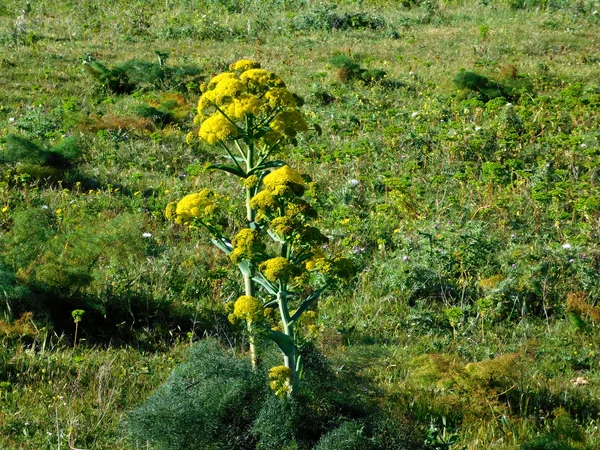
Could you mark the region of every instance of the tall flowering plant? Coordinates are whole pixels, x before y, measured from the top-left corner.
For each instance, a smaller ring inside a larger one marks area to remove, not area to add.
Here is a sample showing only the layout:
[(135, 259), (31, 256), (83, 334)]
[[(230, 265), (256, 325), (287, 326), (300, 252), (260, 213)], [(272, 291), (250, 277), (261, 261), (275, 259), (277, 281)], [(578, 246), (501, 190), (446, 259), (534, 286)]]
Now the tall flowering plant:
[(252, 363), (256, 366), (257, 354), (254, 338), (257, 333), (263, 333), (277, 344), (283, 355), (283, 364), (272, 368), (269, 373), (270, 385), (279, 396), (297, 392), (302, 361), (295, 329), (302, 315), (313, 308), (320, 295), (337, 282), (352, 275), (352, 265), (348, 260), (325, 254), (328, 239), (313, 225), (318, 214), (304, 197), (311, 180), (276, 158), (287, 146), (296, 144), (297, 134), (309, 130), (305, 118), (301, 111), (302, 99), (288, 89), (282, 79), (273, 73), (265, 70), (255, 61), (240, 60), (230, 66), (230, 71), (218, 75), (202, 86), (195, 122), (200, 125), (199, 138), (222, 149), (226, 162), (209, 166), (232, 174), (244, 181), (246, 225), (233, 236), (228, 236), (216, 219), (220, 197), (208, 188), (187, 196), (167, 207), (167, 217), (177, 222), (203, 226), (211, 233), (212, 243), (226, 254), (238, 266), (244, 282), (244, 294), (235, 301), (230, 321), (245, 321), (248, 330)]

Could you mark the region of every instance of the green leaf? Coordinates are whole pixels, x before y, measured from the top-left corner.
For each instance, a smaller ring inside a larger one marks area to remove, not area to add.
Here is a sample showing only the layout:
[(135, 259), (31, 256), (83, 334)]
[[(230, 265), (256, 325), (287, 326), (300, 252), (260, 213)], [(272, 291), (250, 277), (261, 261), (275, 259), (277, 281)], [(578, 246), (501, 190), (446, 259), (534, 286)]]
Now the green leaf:
[(226, 172), (231, 173), (241, 178), (247, 178), (248, 174), (247, 174), (243, 171), (237, 167), (235, 166), (223, 164), (212, 164), (207, 167), (207, 169), (214, 170), (221, 170)]
[(233, 247), (231, 245), (225, 238), (221, 238), (219, 239), (211, 239), (211, 242), (218, 248), (228, 255), (233, 251)]
[(293, 353), (295, 348), (293, 340), (287, 335), (279, 331), (275, 330), (269, 330), (269, 337), (274, 341), (284, 354), (288, 355)]
[(274, 161), (269, 161), (258, 165), (251, 170), (248, 174), (249, 175), (255, 174), (257, 172), (270, 168), (282, 167), (286, 164), (284, 161), (280, 160), (272, 160)]
[(303, 312), (305, 312), (320, 296), (327, 288), (329, 288), (330, 284), (326, 284), (314, 291), (304, 300), (300, 306), (292, 316), (289, 323), (294, 323), (299, 319)]
[(244, 277), (249, 277), (253, 274), (252, 273), (251, 267), (249, 262), (245, 260), (237, 264), (241, 272)]
[(255, 281), (263, 287), (269, 294), (273, 295), (277, 295), (278, 291), (276, 287), (269, 281), (262, 276), (262, 274), (258, 274), (260, 275), (258, 276), (253, 277), (254, 282)]

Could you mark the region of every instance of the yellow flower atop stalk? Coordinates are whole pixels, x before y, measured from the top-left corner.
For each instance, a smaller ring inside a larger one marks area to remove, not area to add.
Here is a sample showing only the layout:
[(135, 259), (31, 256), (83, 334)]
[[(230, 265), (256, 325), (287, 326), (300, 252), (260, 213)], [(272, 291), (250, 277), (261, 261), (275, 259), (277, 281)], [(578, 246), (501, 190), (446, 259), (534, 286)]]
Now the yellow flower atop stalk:
[(264, 186), (275, 195), (285, 195), (290, 191), (295, 195), (302, 196), (305, 188), (304, 181), (301, 176), (300, 173), (286, 165), (270, 173), (264, 177), (263, 182)]
[(260, 321), (264, 316), (264, 308), (261, 302), (253, 296), (244, 295), (239, 297), (234, 304), (234, 310), (229, 319), (236, 319), (245, 320), (249, 323)]
[(260, 68), (260, 63), (257, 62), (253, 60), (245, 59), (241, 59), (236, 62), (232, 63), (228, 68), (232, 71), (237, 71), (244, 72), (251, 69), (256, 69)]
[(205, 120), (200, 126), (199, 137), (210, 144), (214, 144), (220, 141), (225, 141), (236, 138), (238, 136), (239, 132), (236, 126), (232, 123), (224, 116), (220, 112), (216, 112)]
[(198, 193), (190, 194), (186, 196), (177, 203), (173, 211), (173, 203), (170, 203), (167, 207), (165, 214), (167, 218), (171, 217), (178, 223), (188, 222), (195, 218), (201, 218), (213, 215), (217, 211), (217, 206), (214, 200), (216, 196), (214, 192), (208, 189), (204, 189)]
[(293, 271), (294, 267), (286, 258), (282, 257), (275, 257), (261, 263), (259, 267), (265, 277), (269, 280), (274, 282), (280, 279), (286, 278), (290, 276)]
[(265, 247), (260, 238), (260, 234), (258, 231), (248, 228), (244, 228), (238, 232), (238, 234), (233, 238), (232, 243), (234, 249), (229, 256), (233, 263), (240, 263), (242, 260), (246, 260), (250, 261), (255, 260), (258, 255), (264, 251)]

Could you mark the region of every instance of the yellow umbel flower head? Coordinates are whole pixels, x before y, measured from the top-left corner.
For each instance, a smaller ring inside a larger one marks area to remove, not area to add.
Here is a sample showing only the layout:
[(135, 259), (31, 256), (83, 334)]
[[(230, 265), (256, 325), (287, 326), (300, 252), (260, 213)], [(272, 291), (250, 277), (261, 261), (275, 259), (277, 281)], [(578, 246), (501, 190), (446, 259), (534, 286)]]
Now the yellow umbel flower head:
[(292, 193), (298, 196), (302, 196), (304, 192), (304, 181), (301, 176), (300, 173), (286, 165), (278, 169), (273, 171), (263, 178), (263, 185), (274, 195), (287, 195), (288, 193)]
[(253, 261), (264, 251), (265, 247), (260, 238), (260, 233), (249, 228), (244, 228), (238, 232), (238, 233), (232, 240), (232, 244), (235, 248), (229, 256), (233, 263), (237, 263), (243, 260)]
[(285, 217), (278, 217), (272, 220), (269, 224), (269, 228), (273, 231), (280, 235), (284, 236), (288, 236), (298, 229), (298, 225), (295, 220), (289, 217), (283, 216)]
[(244, 295), (239, 297), (236, 301), (234, 305), (233, 318), (245, 320), (250, 323), (260, 321), (264, 316), (264, 308), (261, 302), (253, 296)]
[(251, 94), (243, 93), (236, 98), (234, 97), (224, 111), (231, 119), (242, 119), (248, 115), (259, 116), (264, 105), (264, 101), (256, 96)]
[(280, 112), (271, 122), (270, 126), (272, 130), (289, 137), (295, 137), (298, 132), (303, 132), (308, 130), (308, 126), (304, 117), (300, 111), (296, 108)]
[(238, 77), (236, 73), (230, 72), (226, 72), (219, 74), (214, 77), (206, 84), (205, 89), (203, 89), (203, 92), (209, 91), (214, 89), (217, 84), (222, 81), (229, 78), (237, 79)]
[(214, 192), (208, 189), (204, 189), (198, 193), (190, 194), (186, 196), (178, 202), (175, 209), (176, 221), (179, 222), (188, 222), (195, 218), (200, 218), (213, 215), (218, 207), (214, 201), (216, 196)]
[(279, 397), (283, 397), (289, 394), (292, 390), (293, 376), (294, 375), (292, 369), (282, 365), (271, 368), (269, 372), (269, 379), (271, 380), (269, 384), (271, 388), (275, 393)]
[(237, 127), (233, 124), (225, 117), (221, 113), (216, 112), (205, 120), (200, 126), (199, 137), (210, 144), (214, 144), (219, 141), (226, 141), (237, 137), (239, 133)]
[(261, 263), (259, 267), (265, 277), (266, 278), (271, 281), (277, 281), (277, 280), (289, 277), (292, 273), (294, 268), (292, 264), (284, 257), (275, 257)]
[(287, 89), (283, 88), (274, 88), (265, 93), (265, 98), (269, 104), (272, 108), (281, 107), (296, 107), (297, 103), (295, 98), (293, 94)]
[(271, 88), (286, 88), (285, 84), (282, 79), (275, 74), (262, 69), (249, 69), (240, 75), (240, 80), (247, 84), (248, 88), (253, 91), (263, 92)]
[(257, 62), (253, 60), (246, 59), (242, 59), (232, 63), (228, 68), (232, 71), (237, 71), (244, 72), (251, 69), (256, 69), (260, 68), (260, 63)]
[(177, 216), (176, 211), (178, 202), (174, 201), (173, 202), (169, 202), (165, 210), (165, 216), (167, 220), (171, 222), (176, 220)]
[(271, 193), (267, 190), (263, 190), (255, 195), (250, 202), (251, 207), (259, 211), (263, 214), (268, 214), (276, 210), (277, 206), (277, 202)]
[(244, 180), (244, 188), (248, 190), (253, 189), (258, 186), (259, 182), (259, 178), (255, 175), (251, 175)]

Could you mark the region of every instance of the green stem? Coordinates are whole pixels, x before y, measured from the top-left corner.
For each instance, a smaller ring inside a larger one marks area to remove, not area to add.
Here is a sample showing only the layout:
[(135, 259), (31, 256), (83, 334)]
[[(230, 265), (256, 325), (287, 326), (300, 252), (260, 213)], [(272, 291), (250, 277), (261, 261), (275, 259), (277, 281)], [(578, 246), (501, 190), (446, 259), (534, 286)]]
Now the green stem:
[(287, 295), (284, 289), (284, 284), (280, 281), (280, 288), (277, 296), (281, 317), (283, 324), (283, 331), (290, 339), (294, 344), (289, 352), (284, 352), (284, 365), (288, 368), (292, 370), (292, 395), (298, 392), (299, 386), (299, 381), (296, 364), (296, 352), (294, 328), (294, 323), (290, 317), (287, 301)]

